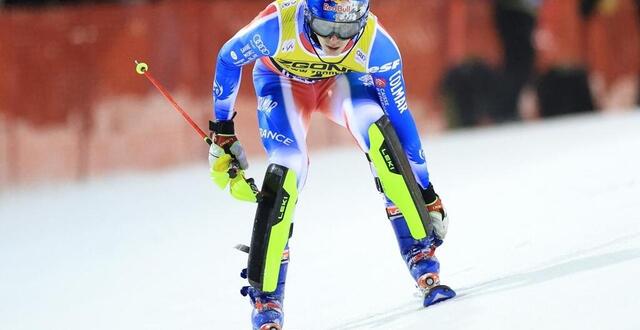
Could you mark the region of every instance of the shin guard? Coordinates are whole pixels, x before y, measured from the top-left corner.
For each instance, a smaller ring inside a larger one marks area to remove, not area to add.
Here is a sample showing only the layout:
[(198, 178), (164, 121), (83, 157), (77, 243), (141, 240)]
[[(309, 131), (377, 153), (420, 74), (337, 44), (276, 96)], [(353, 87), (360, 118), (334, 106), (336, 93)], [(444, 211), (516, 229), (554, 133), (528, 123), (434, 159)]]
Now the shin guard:
[(264, 292), (272, 292), (276, 290), (278, 284), (278, 280), (283, 253), (290, 237), (292, 228), (292, 218), (297, 198), (297, 191), (296, 174), (288, 168), (272, 163), (267, 169), (262, 188), (263, 199), (259, 202), (255, 218), (249, 254), (248, 269), (248, 280), (252, 287)]
[(416, 240), (425, 239), (432, 231), (430, 220), (420, 188), (414, 176), (408, 160), (397, 135), (388, 117), (384, 115), (369, 127), (370, 150), (367, 156), (374, 166), (384, 193), (399, 209), (404, 216), (411, 236)]

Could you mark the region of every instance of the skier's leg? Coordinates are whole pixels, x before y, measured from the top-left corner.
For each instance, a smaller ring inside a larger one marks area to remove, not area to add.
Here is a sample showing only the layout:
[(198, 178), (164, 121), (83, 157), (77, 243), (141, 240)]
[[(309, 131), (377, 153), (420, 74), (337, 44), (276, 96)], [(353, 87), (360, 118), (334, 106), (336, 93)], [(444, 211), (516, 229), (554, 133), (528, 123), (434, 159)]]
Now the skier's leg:
[[(372, 165), (377, 184), (383, 189), (386, 197), (390, 200), (403, 212), (405, 221), (413, 238), (417, 240), (427, 238), (432, 231), (429, 216), (425, 206), (424, 192), (430, 188), (427, 169), (418, 135), (413, 120), (408, 111), (405, 118), (398, 119), (401, 123), (393, 125), (384, 113), (379, 101), (375, 88), (366, 85), (367, 74), (351, 73), (337, 78), (331, 92), (325, 95), (332, 95), (329, 117), (337, 123), (347, 127), (364, 152)], [(394, 126), (399, 126), (403, 129), (416, 132), (409, 141), (401, 141)]]
[(298, 192), (303, 186), (306, 178), (308, 159), (305, 139), (310, 115), (309, 107), (301, 101), (308, 90), (286, 78), (265, 70), (257, 63), (254, 72), (254, 83), (258, 100), (258, 121), (261, 139), (267, 153), (269, 163), (262, 186), (262, 199), (258, 205), (254, 223), (247, 272), (243, 275), (247, 277), (251, 286), (243, 288), (243, 294), (249, 295), (254, 306), (252, 317), (254, 328), (280, 329), (283, 322), (282, 304), (289, 258), (288, 242), (292, 232), (294, 210), (297, 200)]
[[(375, 88), (368, 75), (359, 73), (350, 73), (338, 77), (329, 92), (320, 94), (328, 95), (326, 103), (329, 103), (327, 114), (337, 124), (347, 127), (372, 164), (375, 171), (377, 183), (386, 188), (385, 195), (396, 204), (404, 214), (412, 236), (416, 239), (426, 238), (431, 231), (431, 225), (422, 195), (422, 191), (429, 188), (429, 177), (417, 130), (409, 111), (395, 119), (401, 123), (392, 123), (383, 111)], [(402, 130), (404, 134), (397, 134), (396, 130)]]
[[(408, 111), (401, 120), (393, 125), (388, 121), (379, 102), (375, 89), (362, 83), (366, 78), (361, 74), (352, 73), (337, 79), (331, 111), (328, 115), (337, 123), (348, 127), (360, 147), (367, 155), (379, 190), (385, 197), (387, 213), (397, 239), (401, 254), (418, 286), (425, 291), (425, 305), (433, 303), (427, 300), (429, 289), (439, 287), (439, 263), (435, 255), (435, 246), (443, 243), (432, 232), (429, 213), (439, 211), (441, 206), (430, 182), (422, 148), (413, 119)], [(396, 129), (402, 129), (403, 135), (396, 134)], [(445, 295), (454, 294), (452, 290)]]
[(426, 293), (431, 289), (439, 285), (439, 262), (435, 256), (436, 240), (431, 223), (433, 219), (430, 214), (430, 205), (425, 204), (425, 200), (437, 202), (438, 198), (431, 184), (424, 190), (415, 183), (415, 178), (408, 169), (406, 158), (402, 159), (403, 151), (393, 128), (389, 126), (379, 132), (380, 136), (376, 137), (370, 130), (370, 137), (369, 156), (372, 171), (377, 179), (379, 191), (384, 194), (386, 203), (387, 213), (397, 239), (401, 254), (413, 278), (419, 287)]

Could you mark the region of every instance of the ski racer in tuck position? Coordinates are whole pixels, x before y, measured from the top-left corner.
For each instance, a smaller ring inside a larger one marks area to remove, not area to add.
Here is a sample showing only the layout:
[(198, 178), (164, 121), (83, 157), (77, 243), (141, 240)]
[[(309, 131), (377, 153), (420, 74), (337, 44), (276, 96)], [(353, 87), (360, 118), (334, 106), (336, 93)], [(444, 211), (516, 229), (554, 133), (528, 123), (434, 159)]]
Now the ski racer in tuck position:
[[(369, 11), (369, 0), (276, 0), (270, 4), (250, 23), (224, 44), (218, 55), (214, 81), (214, 121), (209, 123), (214, 141), (209, 151), (212, 179), (222, 189), (229, 185), (231, 194), (238, 199), (258, 202), (250, 248), (248, 266), (242, 274), (250, 283), (240, 291), (249, 297), (253, 306), (252, 321), (254, 330), (282, 329), (284, 288), (289, 258), (288, 246), (298, 192), (304, 187), (308, 165), (306, 136), (312, 112), (321, 112), (334, 122), (348, 129), (366, 155), (378, 189), (384, 195), (387, 216), (396, 235), (401, 254), (416, 284), (423, 293), (426, 306), (454, 297), (456, 292), (439, 282), (439, 263), (434, 254), (447, 234), (448, 217), (431, 183), (419, 135), (407, 103), (400, 53), (393, 39), (379, 24), (376, 16)], [(239, 89), (242, 66), (254, 62), (253, 81), (257, 97), (259, 131), (269, 162), (260, 193), (249, 179), (245, 178), (244, 171), (248, 166), (245, 154), (234, 130), (234, 104)]]

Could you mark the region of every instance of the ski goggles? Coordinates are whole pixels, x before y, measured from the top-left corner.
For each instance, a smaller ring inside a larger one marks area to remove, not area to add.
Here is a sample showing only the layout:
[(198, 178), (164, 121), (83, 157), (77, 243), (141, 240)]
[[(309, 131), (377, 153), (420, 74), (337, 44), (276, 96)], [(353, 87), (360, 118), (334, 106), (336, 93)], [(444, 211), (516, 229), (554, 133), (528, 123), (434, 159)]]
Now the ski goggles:
[(339, 38), (344, 40), (351, 39), (359, 33), (361, 29), (361, 21), (341, 22), (334, 22), (325, 20), (312, 16), (310, 20), (309, 25), (312, 31), (317, 35), (323, 37), (329, 37), (335, 35)]

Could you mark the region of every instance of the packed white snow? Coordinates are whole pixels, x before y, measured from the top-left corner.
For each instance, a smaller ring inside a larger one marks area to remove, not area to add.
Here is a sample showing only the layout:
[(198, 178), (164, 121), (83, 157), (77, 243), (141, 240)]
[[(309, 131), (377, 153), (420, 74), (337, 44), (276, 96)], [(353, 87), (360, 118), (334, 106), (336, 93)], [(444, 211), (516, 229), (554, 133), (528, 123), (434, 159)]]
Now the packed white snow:
[[(640, 329), (640, 111), (613, 115), (590, 115), (453, 132), (423, 139), (433, 182), (452, 219), (447, 239), (437, 254), (442, 264), (441, 280), (459, 292), (456, 299), (424, 309), (401, 257), (364, 156), (355, 146), (312, 154), (308, 182), (297, 207), (285, 301), (286, 329)], [(238, 292), (245, 283), (238, 275), (246, 263), (246, 255), (232, 248), (236, 243), (249, 243), (255, 205), (235, 201), (210, 182), (206, 162), (168, 172), (118, 175), (83, 183), (4, 190), (0, 195), (0, 330), (250, 329), (250, 304)], [(248, 174), (260, 180), (266, 163), (254, 158)]]

